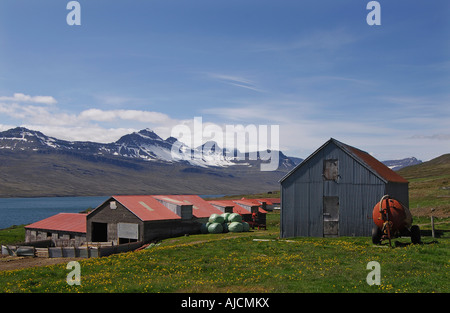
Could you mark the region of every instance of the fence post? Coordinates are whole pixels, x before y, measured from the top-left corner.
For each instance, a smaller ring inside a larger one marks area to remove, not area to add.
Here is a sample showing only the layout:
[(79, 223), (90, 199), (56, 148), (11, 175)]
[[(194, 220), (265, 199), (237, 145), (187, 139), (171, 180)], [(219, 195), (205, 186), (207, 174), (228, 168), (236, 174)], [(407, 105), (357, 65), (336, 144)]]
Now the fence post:
[(435, 210), (433, 207), (431, 210), (431, 223), (432, 237), (435, 238), (435, 233), (434, 222), (434, 218), (433, 213)]

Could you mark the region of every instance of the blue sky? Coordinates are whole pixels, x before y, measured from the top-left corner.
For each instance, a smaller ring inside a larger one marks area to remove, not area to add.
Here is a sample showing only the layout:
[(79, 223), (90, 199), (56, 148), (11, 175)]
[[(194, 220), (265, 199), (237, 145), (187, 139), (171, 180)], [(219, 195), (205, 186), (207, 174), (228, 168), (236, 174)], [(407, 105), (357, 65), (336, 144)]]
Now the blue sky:
[(81, 0), (81, 26), (69, 26), (66, 22), (68, 0), (1, 0), (0, 5), (0, 131), (17, 126), (25, 126), (62, 139), (113, 142), (124, 134), (150, 127), (166, 139), (175, 125), (192, 123), (194, 117), (202, 117), (203, 124), (230, 125), (280, 125), (280, 147), (287, 155), (306, 157), (331, 137), (369, 152), (381, 160), (415, 156), (425, 161), (450, 151), (450, 4), (448, 0), (419, 1), (381, 0), (381, 26), (369, 26), (366, 22), (368, 1), (354, 0), (277, 1), (273, 0), (185, 0), (181, 1), (163, 0)]

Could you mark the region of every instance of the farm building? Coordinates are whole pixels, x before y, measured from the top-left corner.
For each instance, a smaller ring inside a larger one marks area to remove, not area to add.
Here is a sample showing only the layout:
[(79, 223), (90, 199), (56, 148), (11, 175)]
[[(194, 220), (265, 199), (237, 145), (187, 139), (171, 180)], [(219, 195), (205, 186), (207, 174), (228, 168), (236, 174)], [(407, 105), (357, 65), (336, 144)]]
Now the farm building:
[(25, 226), (26, 233), (25, 238), (25, 243), (51, 239), (55, 246), (72, 246), (77, 247), (86, 241), (86, 214), (76, 213), (60, 213), (58, 214), (47, 218), (29, 225)]
[(277, 210), (281, 209), (280, 208), (280, 198), (266, 198), (262, 199), (255, 199), (261, 203), (264, 201), (266, 202), (266, 207), (268, 211)]
[(111, 242), (117, 244), (140, 241), (147, 242), (156, 239), (166, 238), (199, 231), (200, 225), (192, 215), (192, 204), (179, 201), (165, 201), (166, 206), (154, 197), (149, 195), (143, 196), (127, 196), (113, 196), (87, 215), (87, 240), (90, 242)]
[(121, 196), (112, 196), (88, 214), (62, 213), (26, 226), (26, 242), (31, 242), (51, 239), (55, 246), (79, 246), (86, 242), (109, 242), (115, 245), (133, 242), (147, 242), (153, 240), (199, 232), (201, 224), (207, 221), (212, 214), (221, 214), (221, 211), (196, 195), (143, 195), (137, 196), (123, 195)]
[(305, 236), (321, 237), (334, 236), (370, 236), (373, 227), (372, 212), (374, 206), (384, 195), (388, 194), (398, 200), (406, 206), (409, 206), (408, 191), (408, 181), (365, 152), (331, 138), (311, 155), (280, 180), (281, 186), (281, 215), (280, 236), (284, 238), (288, 237)]
[(238, 213), (233, 210), (236, 205), (232, 200), (215, 200), (213, 201), (208, 201), (210, 204), (221, 211), (221, 213)]
[(266, 225), (266, 217), (267, 211), (261, 208), (261, 204), (257, 201), (252, 199), (246, 199), (242, 200), (221, 200), (209, 201), (209, 203), (219, 209), (223, 213), (237, 213), (242, 216), (242, 220), (250, 224), (254, 223), (253, 217), (253, 213), (256, 214), (256, 225)]

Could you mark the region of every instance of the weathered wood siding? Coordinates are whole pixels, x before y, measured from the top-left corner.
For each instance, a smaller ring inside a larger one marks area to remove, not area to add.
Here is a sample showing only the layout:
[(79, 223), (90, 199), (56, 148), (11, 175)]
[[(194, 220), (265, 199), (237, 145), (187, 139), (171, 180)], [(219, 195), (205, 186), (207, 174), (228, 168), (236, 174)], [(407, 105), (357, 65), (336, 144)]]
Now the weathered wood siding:
[[(315, 153), (285, 179), (281, 184), (281, 223), (280, 236), (284, 238), (289, 237), (305, 236), (322, 237), (324, 227), (323, 202), (325, 197), (339, 197), (339, 219), (338, 236), (369, 236), (373, 225), (372, 216), (373, 206), (387, 193), (408, 205), (408, 184), (387, 183), (331, 141)], [(338, 160), (338, 176), (336, 180), (327, 180), (324, 174), (324, 160)]]
[(118, 245), (117, 223), (125, 223), (138, 224), (139, 230), (139, 237), (138, 241), (144, 241), (144, 234), (143, 230), (144, 224), (140, 219), (121, 204), (117, 201), (115, 201), (116, 205), (116, 209), (111, 209), (109, 200), (100, 207), (87, 216), (87, 241), (94, 241), (92, 237), (93, 223), (107, 223), (107, 241), (112, 242)]

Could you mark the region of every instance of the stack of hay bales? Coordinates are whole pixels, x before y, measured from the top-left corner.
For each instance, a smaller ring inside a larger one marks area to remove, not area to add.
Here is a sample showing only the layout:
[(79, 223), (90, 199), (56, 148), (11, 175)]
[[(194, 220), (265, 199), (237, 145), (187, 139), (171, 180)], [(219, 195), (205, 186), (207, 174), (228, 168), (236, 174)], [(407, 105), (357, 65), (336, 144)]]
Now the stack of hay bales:
[(231, 232), (245, 232), (249, 231), (250, 227), (248, 223), (242, 221), (242, 217), (236, 213), (224, 213), (222, 214), (212, 214), (209, 218), (208, 223), (202, 224), (201, 228), (201, 232), (205, 234), (208, 233), (214, 233), (212, 234)]

